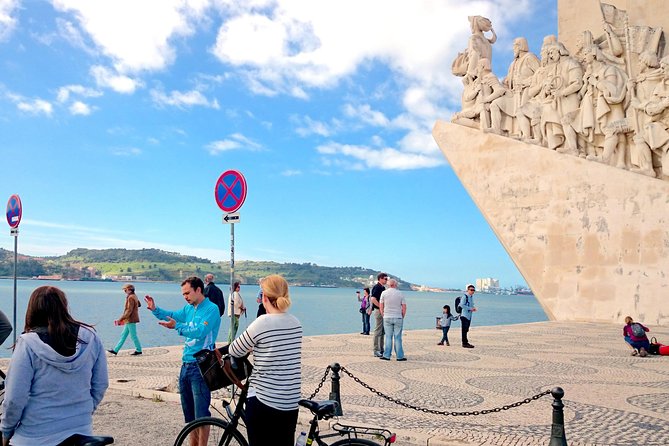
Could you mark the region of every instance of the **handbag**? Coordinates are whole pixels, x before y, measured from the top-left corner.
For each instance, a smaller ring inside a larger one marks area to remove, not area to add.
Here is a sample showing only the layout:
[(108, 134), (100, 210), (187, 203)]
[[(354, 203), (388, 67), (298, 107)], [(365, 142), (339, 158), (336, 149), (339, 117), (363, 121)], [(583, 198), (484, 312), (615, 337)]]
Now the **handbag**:
[(652, 337), (650, 341), (650, 344), (648, 349), (648, 353), (652, 355), (659, 355), (659, 350), (662, 345), (658, 343), (656, 338)]
[(204, 349), (194, 354), (198, 366), (205, 382), (210, 391), (217, 390), (234, 384), (239, 387), (244, 387), (242, 381), (251, 375), (253, 367), (248, 359), (248, 354), (241, 358), (237, 358), (233, 357), (228, 354), (228, 345), (214, 350)]

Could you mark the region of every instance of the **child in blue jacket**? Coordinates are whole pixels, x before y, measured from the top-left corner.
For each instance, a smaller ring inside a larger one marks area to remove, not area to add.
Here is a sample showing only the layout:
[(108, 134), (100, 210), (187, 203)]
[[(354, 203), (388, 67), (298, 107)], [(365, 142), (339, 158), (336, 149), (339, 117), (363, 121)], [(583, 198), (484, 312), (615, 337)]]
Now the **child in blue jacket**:
[(436, 345), (443, 345), (450, 346), (447, 335), (452, 321), (459, 319), (459, 316), (454, 316), (451, 314), (450, 305), (443, 305), (443, 314), (440, 322), (443, 334), (441, 341)]

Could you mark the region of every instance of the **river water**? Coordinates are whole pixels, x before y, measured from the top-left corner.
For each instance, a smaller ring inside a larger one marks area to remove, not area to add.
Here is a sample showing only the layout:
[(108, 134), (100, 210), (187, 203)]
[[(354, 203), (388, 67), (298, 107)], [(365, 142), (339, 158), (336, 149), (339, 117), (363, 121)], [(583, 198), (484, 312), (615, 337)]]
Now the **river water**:
[[(31, 292), (39, 286), (48, 285), (57, 286), (66, 293), (73, 318), (87, 323), (94, 324), (106, 347), (111, 349), (116, 343), (123, 327), (114, 326), (113, 321), (122, 314), (125, 297), (119, 282), (95, 282), (19, 280), (17, 284), (17, 317), (18, 333), (23, 331), (27, 302)], [(354, 288), (332, 288), (290, 287), (292, 303), (289, 311), (301, 321), (305, 336), (329, 334), (359, 333), (363, 327)], [(472, 321), (473, 326), (498, 325), (543, 321), (547, 320), (546, 314), (533, 296), (492, 295), (477, 293), (474, 300), (478, 309)], [(407, 313), (404, 329), (427, 329), (435, 327), (435, 317), (441, 314), (443, 305), (448, 304), (453, 310), (456, 292), (435, 293), (404, 291), (407, 303)], [(182, 344), (183, 339), (172, 330), (162, 328), (143, 302), (140, 313), (141, 322), (138, 327), (138, 334), (143, 347), (151, 347)], [(167, 309), (177, 309), (185, 304), (178, 283), (147, 283), (135, 282), (137, 295), (142, 299), (147, 293), (154, 297), (158, 306)], [(254, 302), (259, 289), (257, 285), (242, 285), (241, 293), (248, 308), (248, 317), (240, 319), (239, 333), (254, 319), (258, 305)], [(0, 309), (13, 321), (13, 280), (0, 280)], [(11, 335), (0, 348), (0, 357), (10, 357)], [(229, 324), (227, 317), (222, 323), (218, 341), (226, 341)], [(129, 337), (124, 348), (134, 348)], [(225, 290), (229, 286), (220, 284), (221, 289)]]

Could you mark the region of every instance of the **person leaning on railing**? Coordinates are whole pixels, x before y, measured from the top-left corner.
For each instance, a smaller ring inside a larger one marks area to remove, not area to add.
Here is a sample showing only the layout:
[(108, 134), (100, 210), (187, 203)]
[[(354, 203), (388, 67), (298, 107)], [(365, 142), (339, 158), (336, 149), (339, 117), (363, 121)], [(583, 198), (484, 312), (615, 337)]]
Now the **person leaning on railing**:
[(267, 312), (253, 321), (243, 333), (229, 345), (229, 353), (235, 357), (243, 357), (253, 350), (254, 369), (249, 379), (248, 399), (246, 405), (246, 424), (250, 446), (293, 446), (298, 413), (298, 402), (301, 397), (301, 357), (302, 327), (298, 319), (286, 312), (291, 304), (287, 282), (280, 275), (270, 275), (262, 281), (262, 302)]

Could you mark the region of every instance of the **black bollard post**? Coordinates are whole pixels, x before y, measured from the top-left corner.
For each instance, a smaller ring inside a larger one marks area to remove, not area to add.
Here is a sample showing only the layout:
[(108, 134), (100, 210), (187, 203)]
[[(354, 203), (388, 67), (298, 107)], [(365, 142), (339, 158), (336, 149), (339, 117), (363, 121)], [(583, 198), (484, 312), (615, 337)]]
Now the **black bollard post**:
[(333, 363), (330, 368), (332, 372), (331, 381), (331, 391), (329, 395), (329, 400), (337, 401), (338, 407), (335, 413), (338, 416), (343, 416), (343, 411), (341, 402), (340, 389), (340, 377), (339, 373), (342, 367), (337, 363)]
[(551, 390), (551, 394), (554, 398), (552, 405), (553, 409), (552, 418), (552, 426), (549, 446), (567, 446), (564, 422), (564, 415), (563, 411), (564, 405), (562, 401), (564, 394), (564, 389), (557, 387)]

